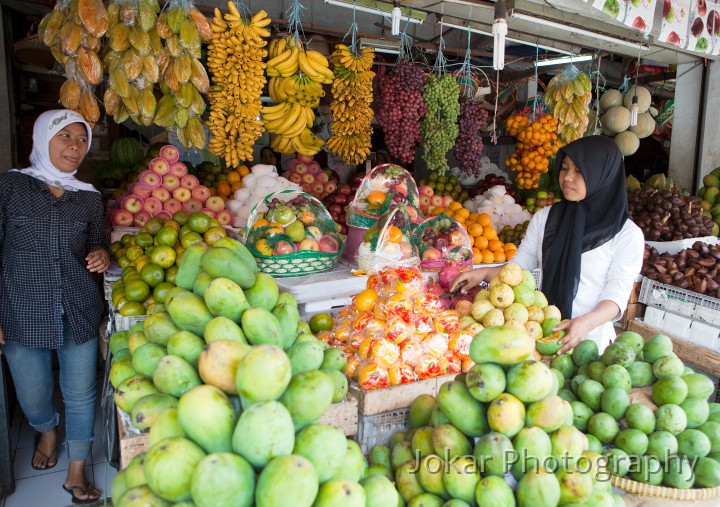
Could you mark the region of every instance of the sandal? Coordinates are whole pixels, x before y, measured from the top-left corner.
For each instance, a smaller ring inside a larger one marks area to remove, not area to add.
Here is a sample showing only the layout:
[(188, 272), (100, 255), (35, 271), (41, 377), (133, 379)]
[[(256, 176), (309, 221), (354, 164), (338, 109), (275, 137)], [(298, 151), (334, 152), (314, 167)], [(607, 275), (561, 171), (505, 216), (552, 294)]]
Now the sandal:
[[(38, 447), (41, 436), (41, 433), (36, 433), (34, 441), (34, 450), (33, 454), (31, 458), (31, 465), (33, 469), (38, 470), (49, 470), (53, 468), (57, 465), (57, 455), (56, 457), (57, 449), (50, 454), (51, 455), (46, 455), (39, 450)], [(46, 466), (42, 467), (35, 466), (34, 462), (37, 455), (46, 460)]]
[[(73, 504), (88, 504), (96, 502), (100, 499), (101, 493), (92, 485), (90, 485), (85, 488), (79, 485), (71, 485), (67, 486), (63, 483), (62, 488), (72, 496), (72, 500)], [(77, 497), (73, 491), (78, 490), (86, 497), (84, 499)]]

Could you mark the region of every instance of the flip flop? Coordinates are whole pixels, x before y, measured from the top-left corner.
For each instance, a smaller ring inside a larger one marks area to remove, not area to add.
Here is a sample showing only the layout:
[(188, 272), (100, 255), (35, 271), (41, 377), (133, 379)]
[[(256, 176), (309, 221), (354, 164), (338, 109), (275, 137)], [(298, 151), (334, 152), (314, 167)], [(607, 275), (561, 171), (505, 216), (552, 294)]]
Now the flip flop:
[[(100, 498), (101, 492), (94, 487), (94, 485), (90, 485), (85, 488), (81, 486), (77, 485), (71, 485), (67, 486), (63, 483), (62, 488), (71, 495), (73, 504), (88, 504), (97, 502)], [(74, 492), (76, 490), (79, 490), (88, 498), (82, 499), (76, 496)], [(92, 489), (98, 493), (97, 497), (93, 498), (91, 494)]]
[[(36, 433), (34, 440), (34, 451), (31, 457), (31, 467), (36, 470), (49, 470), (53, 468), (57, 465), (57, 448), (54, 453), (55, 455), (54, 459), (38, 450), (38, 445), (41, 437), (41, 433)], [(35, 466), (33, 462), (37, 454), (48, 461), (45, 467), (39, 467)], [(51, 460), (55, 462), (51, 466), (50, 464)]]

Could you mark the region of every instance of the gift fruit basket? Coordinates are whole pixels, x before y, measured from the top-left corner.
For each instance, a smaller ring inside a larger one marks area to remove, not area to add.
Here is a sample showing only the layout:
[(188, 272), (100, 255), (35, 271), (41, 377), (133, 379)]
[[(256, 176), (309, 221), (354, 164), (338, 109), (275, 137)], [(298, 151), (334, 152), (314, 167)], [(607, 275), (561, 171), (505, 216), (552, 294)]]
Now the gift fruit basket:
[(394, 205), (401, 203), (406, 205), (412, 221), (417, 223), (423, 218), (418, 211), (419, 201), (419, 194), (417, 186), (411, 175), (403, 168), (394, 164), (383, 164), (375, 167), (366, 175), (353, 200), (347, 208), (347, 222), (348, 226), (367, 229), (373, 226), (378, 219)]
[(472, 269), (473, 263), (472, 241), (466, 230), (456, 219), (443, 214), (428, 218), (415, 228), (412, 239), (418, 249), (421, 260), (420, 267), (425, 271), (440, 271), (445, 264), (451, 262), (461, 271)]
[(419, 251), (412, 241), (412, 231), (414, 227), (408, 211), (409, 207), (403, 204), (399, 204), (392, 207), (381, 216), (377, 223), (368, 229), (365, 234), (364, 240), (359, 246), (356, 258), (356, 262), (359, 268), (368, 273), (374, 273), (387, 266), (413, 266), (420, 263)]
[(252, 209), (244, 235), (244, 243), (257, 259), (258, 269), (263, 272), (280, 277), (301, 276), (331, 270), (337, 266), (344, 246), (344, 239), (338, 232), (337, 224), (331, 219), (328, 211), (320, 201), (311, 195), (297, 190), (286, 190), (269, 194)]

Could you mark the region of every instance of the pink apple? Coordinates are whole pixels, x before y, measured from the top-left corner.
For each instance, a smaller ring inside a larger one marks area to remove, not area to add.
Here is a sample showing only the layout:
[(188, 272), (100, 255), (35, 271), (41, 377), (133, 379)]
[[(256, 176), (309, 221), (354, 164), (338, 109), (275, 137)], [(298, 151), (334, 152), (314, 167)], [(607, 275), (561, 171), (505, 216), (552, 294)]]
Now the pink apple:
[(322, 236), (322, 232), (320, 230), (317, 226), (308, 226), (306, 230), (307, 234), (313, 239), (319, 240)]
[(149, 169), (153, 172), (157, 174), (162, 176), (169, 173), (169, 165), (168, 161), (161, 157), (157, 157), (152, 159), (149, 165)]
[(292, 173), (286, 178), (293, 183), (300, 184), (302, 181), (302, 175), (301, 175), (297, 173)]
[(179, 151), (174, 145), (169, 144), (160, 148), (159, 153), (160, 157), (164, 158), (169, 164), (173, 163), (179, 160)]
[(273, 251), (273, 255), (280, 256), (290, 254), (295, 252), (295, 248), (294, 244), (287, 241), (279, 241), (275, 247)]
[(425, 194), (421, 194), (419, 198), (419, 201), (421, 208), (429, 206), (431, 203), (431, 197)]
[(180, 179), (176, 176), (172, 174), (167, 174), (162, 177), (162, 186), (171, 191), (180, 186)]
[(155, 215), (155, 217), (165, 219), (163, 220), (168, 220), (172, 219), (172, 215), (170, 212), (163, 210)]
[(149, 213), (153, 216), (157, 215), (161, 211), (163, 210), (163, 206), (162, 202), (158, 199), (154, 197), (150, 197), (144, 201), (143, 205), (143, 209)]
[(111, 218), (111, 222), (114, 226), (125, 227), (132, 227), (134, 219), (133, 215), (127, 210), (122, 209), (120, 210), (116, 210), (112, 213)]
[(167, 189), (163, 187), (158, 187), (152, 191), (152, 197), (156, 198), (157, 199), (162, 203), (163, 203), (169, 199), (170, 199), (171, 195), (170, 191)]
[(142, 208), (144, 200), (137, 195), (131, 194), (126, 197), (123, 201), (123, 208), (133, 214), (139, 212)]
[(337, 189), (337, 184), (333, 181), (329, 181), (324, 184), (324, 191), (326, 194), (330, 194), (336, 191)]
[(188, 174), (184, 176), (182, 176), (180, 181), (180, 185), (185, 188), (192, 189), (198, 186), (199, 182), (197, 178), (193, 175)]
[(313, 161), (313, 156), (304, 155), (297, 152), (296, 157), (299, 161), (304, 163), (308, 163)]
[(192, 197), (201, 201), (204, 203), (211, 195), (209, 189), (203, 185), (199, 185), (191, 190), (192, 194)]
[(311, 194), (317, 197), (320, 197), (324, 195), (324, 190), (325, 188), (323, 183), (319, 181), (316, 181), (311, 184)]
[(212, 196), (207, 199), (205, 203), (206, 207), (214, 211), (220, 211), (224, 209), (225, 205), (224, 200), (219, 196)]
[(150, 185), (142, 182), (138, 182), (134, 184), (134, 190), (129, 193), (134, 193), (143, 198), (150, 197), (153, 189)]
[(191, 214), (196, 212), (200, 212), (203, 208), (202, 202), (199, 199), (191, 198), (184, 202), (183, 207), (184, 210)]
[(339, 247), (338, 242), (331, 236), (325, 235), (318, 241), (319, 249), (320, 251), (325, 252), (334, 253), (338, 251)]
[(179, 202), (184, 203), (191, 199), (192, 195), (191, 190), (185, 187), (181, 186), (176, 189), (172, 192), (172, 197), (179, 201)]
[(430, 198), (434, 193), (434, 192), (433, 188), (427, 185), (423, 185), (418, 188), (418, 190), (420, 195), (426, 195)]
[(412, 222), (418, 222), (420, 217), (419, 216), (418, 211), (415, 207), (411, 206), (407, 206), (407, 210), (408, 216)]
[(443, 195), (443, 199), (442, 203), (443, 207), (448, 208), (453, 201), (454, 201), (453, 197), (449, 195), (445, 195), (444, 197)]
[(233, 216), (231, 212), (223, 209), (217, 212), (216, 217), (219, 223), (223, 226), (230, 226), (233, 222)]
[(152, 188), (157, 188), (161, 183), (161, 176), (154, 172), (149, 170), (141, 172), (138, 178), (141, 182), (145, 183)]
[(343, 194), (344, 195), (352, 195), (353, 193), (352, 187), (348, 184), (340, 184), (338, 188), (339, 193)]
[(216, 218), (216, 213), (214, 210), (207, 208), (202, 208), (200, 211), (205, 214), (211, 217), (212, 218)]
[(134, 226), (139, 227), (143, 227), (151, 217), (150, 213), (147, 213), (149, 212), (143, 210), (138, 212), (133, 215), (134, 217)]
[(322, 171), (319, 171), (316, 176), (316, 180), (322, 182), (322, 183), (326, 183), (329, 181), (329, 177), (328, 174)]
[(171, 215), (178, 211), (182, 210), (182, 203), (178, 200), (174, 198), (170, 198), (163, 203), (163, 209), (171, 214)]
[(302, 251), (303, 250), (308, 250), (319, 251), (320, 249), (318, 242), (318, 241), (308, 238), (306, 239), (305, 239), (299, 243), (298, 250)]
[(442, 206), (443, 204), (443, 197), (440, 195), (431, 195), (431, 205), (437, 207)]
[(321, 171), (321, 167), (320, 166), (317, 162), (313, 161), (310, 162), (306, 164), (307, 170), (307, 172), (314, 175), (318, 175)]
[(427, 247), (429, 248), (426, 248), (422, 255), (422, 260), (432, 260), (439, 259), (441, 256), (441, 252), (438, 250), (432, 247)]
[(188, 171), (187, 167), (184, 163), (180, 162), (175, 162), (170, 165), (170, 173), (179, 178), (181, 178), (187, 175)]
[(301, 163), (297, 163), (294, 167), (294, 172), (298, 174), (303, 175), (307, 173), (307, 167), (305, 164)]
[(315, 180), (315, 176), (309, 173), (307, 173), (302, 176), (302, 178), (304, 183), (310, 184), (314, 182)]

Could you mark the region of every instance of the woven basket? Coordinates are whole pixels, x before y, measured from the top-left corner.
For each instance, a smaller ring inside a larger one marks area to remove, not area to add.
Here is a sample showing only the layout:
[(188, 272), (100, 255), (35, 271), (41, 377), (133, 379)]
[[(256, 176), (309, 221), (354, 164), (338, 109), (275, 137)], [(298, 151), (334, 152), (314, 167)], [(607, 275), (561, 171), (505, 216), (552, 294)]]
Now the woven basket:
[(301, 276), (333, 270), (338, 264), (345, 245), (344, 241), (338, 240), (339, 250), (333, 253), (308, 250), (299, 251), (281, 256), (270, 256), (260, 253), (248, 239), (252, 224), (256, 221), (257, 214), (267, 209), (266, 203), (275, 198), (288, 201), (297, 196), (303, 196), (310, 200), (317, 209), (325, 215), (316, 214), (317, 219), (323, 223), (325, 229), (329, 229), (334, 224), (327, 210), (321, 202), (310, 194), (295, 190), (284, 190), (279, 192), (271, 193), (254, 206), (249, 217), (243, 241), (256, 259), (259, 271), (278, 277), (288, 277)]
[(684, 489), (678, 489), (661, 486), (656, 486), (631, 480), (623, 477), (611, 476), (611, 485), (617, 488), (636, 495), (683, 501), (687, 501), (704, 500), (716, 498), (720, 498), (720, 487), (710, 488)]

